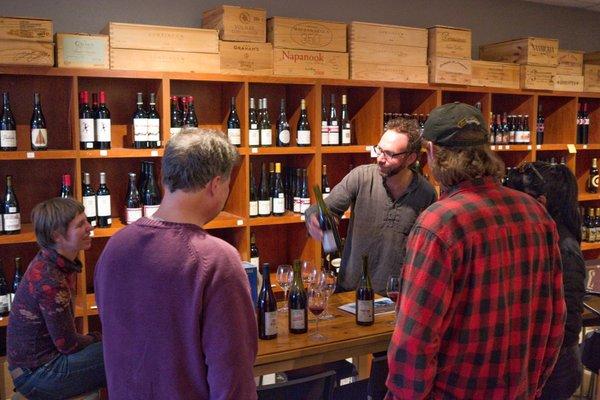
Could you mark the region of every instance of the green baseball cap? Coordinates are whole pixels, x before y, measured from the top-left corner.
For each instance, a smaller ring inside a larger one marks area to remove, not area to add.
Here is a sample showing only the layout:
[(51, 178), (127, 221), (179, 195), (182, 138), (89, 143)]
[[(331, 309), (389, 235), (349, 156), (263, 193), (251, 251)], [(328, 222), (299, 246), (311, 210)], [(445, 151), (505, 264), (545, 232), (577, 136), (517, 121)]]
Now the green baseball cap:
[(424, 131), (423, 138), (430, 141), (439, 146), (450, 147), (456, 147), (475, 146), (488, 143), (488, 130), (480, 110), (470, 105), (457, 102), (442, 105), (434, 109), (430, 114), (424, 125)]

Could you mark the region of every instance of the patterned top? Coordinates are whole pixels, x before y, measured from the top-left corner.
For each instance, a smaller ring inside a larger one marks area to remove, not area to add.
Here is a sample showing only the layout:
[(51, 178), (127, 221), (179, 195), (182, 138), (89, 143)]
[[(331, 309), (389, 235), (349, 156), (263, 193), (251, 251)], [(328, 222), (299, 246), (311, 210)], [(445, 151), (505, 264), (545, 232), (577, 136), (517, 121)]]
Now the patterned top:
[(74, 262), (65, 258), (52, 249), (44, 248), (39, 251), (28, 267), (17, 290), (11, 309), (7, 334), (7, 355), (9, 366), (13, 368), (17, 367), (36, 368), (45, 364), (60, 354), (72, 354), (84, 348), (95, 341), (94, 336), (76, 333), (72, 300), (75, 295), (76, 274), (82, 267), (79, 261)]
[(490, 177), (460, 184), (439, 201), (431, 206), (419, 217), (409, 238), (396, 326), (388, 352), (390, 371), (387, 382), (389, 391), (386, 399), (531, 399), (538, 396), (556, 361), (563, 337), (566, 309), (564, 300), (558, 235), (555, 224), (542, 206), (530, 196), (498, 185)]

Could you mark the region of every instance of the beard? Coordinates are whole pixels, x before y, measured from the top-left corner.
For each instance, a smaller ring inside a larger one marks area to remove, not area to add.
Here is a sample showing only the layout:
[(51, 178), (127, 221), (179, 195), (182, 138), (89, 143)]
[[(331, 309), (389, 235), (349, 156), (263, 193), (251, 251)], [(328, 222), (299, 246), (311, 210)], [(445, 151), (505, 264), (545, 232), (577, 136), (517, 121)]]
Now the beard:
[(394, 176), (406, 168), (406, 167), (403, 163), (395, 168), (387, 170), (388, 171), (383, 171), (380, 165), (378, 171), (380, 175), (384, 178), (389, 178)]

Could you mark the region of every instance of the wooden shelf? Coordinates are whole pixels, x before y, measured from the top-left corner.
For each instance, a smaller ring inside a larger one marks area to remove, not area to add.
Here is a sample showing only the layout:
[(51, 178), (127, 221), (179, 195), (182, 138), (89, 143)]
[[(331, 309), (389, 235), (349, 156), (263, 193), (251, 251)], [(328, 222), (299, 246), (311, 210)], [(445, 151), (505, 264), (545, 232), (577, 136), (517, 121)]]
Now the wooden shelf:
[(352, 145), (348, 146), (323, 146), (320, 151), (324, 154), (332, 154), (355, 153), (370, 153), (373, 146), (371, 145)]
[(305, 219), (304, 215), (296, 214), (287, 210), (286, 213), (282, 216), (257, 217), (249, 219), (249, 226), (279, 225), (286, 224), (304, 223)]
[(491, 149), (495, 151), (502, 152), (506, 152), (510, 151), (515, 152), (520, 152), (531, 151), (534, 147), (530, 144), (526, 145), (491, 145)]
[(0, 160), (41, 160), (68, 159), (73, 159), (77, 158), (77, 152), (74, 150), (47, 150), (45, 151), (0, 151)]
[(296, 147), (298, 146), (290, 147), (280, 147), (273, 146), (269, 147), (252, 147), (247, 150), (250, 155), (285, 155), (308, 154), (315, 154), (316, 150), (315, 147)]
[(536, 145), (536, 150), (539, 151), (567, 151), (568, 149), (567, 144), (544, 144), (542, 145)]
[(95, 295), (94, 293), (90, 293), (86, 295), (86, 313), (89, 315), (98, 315), (98, 310), (95, 299)]
[(14, 244), (25, 243), (35, 243), (36, 241), (35, 235), (33, 231), (33, 224), (22, 224), (21, 228), (21, 232), (19, 234), (7, 235), (0, 235), (0, 245)]
[(579, 151), (586, 151), (600, 150), (600, 144), (595, 144), (597, 143), (593, 144), (579, 144), (575, 145), (576, 149)]
[(600, 200), (600, 193), (587, 193), (583, 192), (585, 193), (579, 193), (578, 197), (578, 201), (580, 202), (591, 201)]
[(131, 158), (162, 157), (164, 153), (164, 148), (152, 149), (143, 149), (121, 148), (115, 148), (108, 150), (80, 150), (80, 157), (85, 159), (96, 158)]
[(600, 242), (595, 242), (591, 243), (587, 242), (582, 242), (581, 245), (581, 250), (584, 251), (596, 250), (600, 250)]

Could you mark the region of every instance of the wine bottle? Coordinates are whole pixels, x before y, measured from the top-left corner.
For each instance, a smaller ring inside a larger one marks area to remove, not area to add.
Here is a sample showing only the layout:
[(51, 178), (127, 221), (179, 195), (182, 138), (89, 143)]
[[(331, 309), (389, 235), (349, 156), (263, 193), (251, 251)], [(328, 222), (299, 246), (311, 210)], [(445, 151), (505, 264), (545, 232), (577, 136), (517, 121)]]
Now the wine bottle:
[(21, 257), (16, 257), (14, 260), (15, 269), (15, 273), (13, 279), (12, 291), (11, 292), (9, 298), (9, 302), (12, 308), (12, 304), (14, 300), (14, 297), (16, 293), (22, 279), (21, 265), (21, 261), (22, 261)]
[(133, 131), (134, 141), (133, 146), (137, 149), (147, 148), (148, 136), (148, 114), (145, 110), (143, 106), (143, 95), (140, 91), (137, 94), (137, 106), (136, 110), (133, 115)]
[(125, 205), (125, 220), (126, 224), (131, 224), (138, 220), (138, 219), (142, 217), (142, 205), (140, 195), (136, 183), (136, 173), (129, 173), (129, 182)]
[(236, 105), (236, 97), (231, 97), (230, 110), (227, 122), (227, 135), (230, 143), (237, 147), (241, 146), (241, 129), (240, 120), (237, 112)]
[(290, 333), (299, 334), (307, 332), (308, 324), (308, 307), (306, 295), (302, 280), (300, 260), (294, 260), (293, 267), (293, 280), (290, 289), (288, 301), (288, 306), (289, 310), (288, 315), (288, 325)]
[(582, 143), (584, 144), (588, 144), (589, 142), (589, 128), (590, 122), (587, 103), (583, 103), (582, 105), (581, 124), (581, 131)]
[(249, 217), (254, 217), (258, 216), (258, 202), (259, 200), (256, 186), (254, 176), (254, 169), (252, 163), (250, 165), (250, 185), (249, 192), (250, 190), (249, 213)]
[(268, 111), (267, 99), (263, 97), (262, 102), (262, 114), (261, 112), (262, 117), (259, 125), (260, 129), (261, 146), (272, 146), (272, 135), (271, 124)]
[(359, 284), (356, 290), (356, 324), (366, 326), (374, 324), (374, 292), (371, 285), (371, 281), (368, 272), (368, 255), (362, 255), (363, 266), (362, 273)]
[(106, 181), (106, 172), (100, 172), (100, 184), (96, 192), (97, 200), (97, 213), (98, 227), (105, 228), (110, 227), (112, 223), (111, 212), (111, 199), (110, 192), (107, 186)]
[(289, 146), (290, 142), (290, 129), (289, 124), (287, 120), (286, 111), (285, 100), (281, 99), (279, 116), (277, 122), (277, 139), (276, 146), (281, 147)]
[(198, 120), (195, 109), (194, 101), (194, 97), (192, 96), (187, 96), (187, 113), (185, 114), (184, 123), (184, 127), (188, 126), (191, 127), (198, 127)]
[(0, 317), (5, 317), (9, 315), (10, 308), (9, 307), (10, 302), (8, 286), (4, 272), (4, 268), (0, 259)]
[(259, 216), (269, 216), (271, 213), (271, 202), (269, 188), (269, 179), (267, 173), (266, 164), (262, 162), (261, 173), (261, 180), (259, 189), (258, 212)]
[(250, 147), (255, 147), (260, 145), (260, 134), (258, 122), (258, 118), (257, 113), (255, 107), (255, 99), (250, 97), (249, 120), (249, 124), (248, 141)]
[(293, 210), (294, 213), (300, 213), (302, 205), (301, 195), (302, 187), (302, 180), (301, 169), (295, 169), (294, 186)]
[(503, 144), (503, 134), (504, 132), (502, 122), (502, 118), (501, 114), (497, 114), (496, 117), (496, 127), (494, 143), (499, 145)]
[(170, 106), (170, 138), (180, 133), (183, 125), (183, 118), (181, 110), (179, 108), (179, 102), (177, 96), (172, 96), (170, 100), (171, 101)]
[(597, 163), (597, 158), (592, 158), (592, 164), (589, 173), (588, 181), (586, 187), (586, 191), (589, 193), (598, 193), (599, 182), (600, 178), (599, 171)]
[(13, 116), (10, 106), (9, 96), (8, 92), (3, 92), (3, 108), (2, 115), (0, 118), (0, 150), (5, 151), (16, 151), (17, 149), (16, 123)]
[(335, 102), (335, 95), (331, 93), (331, 98), (329, 114), (328, 119), (328, 133), (329, 131), (328, 139), (329, 137), (328, 144), (331, 145), (340, 145), (339, 128), (336, 109)]
[(302, 168), (302, 174), (300, 190), (300, 214), (304, 214), (307, 209), (309, 208), (310, 204), (310, 198), (308, 185), (307, 178), (307, 170)]
[(296, 140), (297, 146), (310, 146), (311, 140), (310, 124), (309, 123), (306, 107), (306, 103), (305, 99), (301, 99), (301, 107), (300, 116), (297, 125), (297, 129)]
[(286, 166), (285, 170), (284, 187), (285, 194), (286, 198), (286, 210), (293, 211), (294, 197), (294, 175), (293, 168)]
[(81, 150), (93, 149), (94, 147), (95, 132), (94, 131), (95, 127), (93, 114), (89, 104), (89, 91), (81, 91), (79, 94), (79, 125), (80, 147)]
[(342, 94), (341, 122), (341, 145), (348, 145), (352, 144), (352, 140), (351, 127), (349, 116), (347, 101), (347, 96)]
[(251, 233), (250, 242), (250, 263), (254, 265), (258, 268), (260, 267), (259, 250), (256, 244), (256, 240), (255, 233), (253, 232)]
[(98, 110), (99, 106), (98, 99), (98, 94), (94, 92), (92, 94), (92, 115), (95, 120), (97, 117)]
[(151, 92), (149, 96), (149, 105), (147, 115), (147, 139), (146, 148), (158, 148), (161, 146), (160, 131), (160, 116), (156, 108), (156, 94)]
[(97, 221), (96, 217), (97, 213), (96, 194), (91, 185), (91, 181), (89, 172), (84, 172), (82, 187), (82, 202), (84, 206), (84, 211), (88, 221), (93, 228), (97, 225)]
[(62, 177), (62, 181), (61, 188), (59, 193), (59, 197), (64, 198), (73, 197), (72, 189), (71, 176), (70, 174), (63, 174)]
[(323, 163), (322, 170), (322, 180), (321, 184), (322, 194), (323, 199), (327, 198), (329, 195), (331, 189), (330, 189), (327, 172), (327, 166)]
[(98, 149), (107, 150), (111, 148), (112, 133), (111, 126), (111, 119), (110, 112), (106, 104), (106, 96), (105, 92), (101, 90), (98, 94), (99, 100), (99, 104), (97, 107), (95, 114), (95, 124), (96, 146)]
[(21, 230), (21, 223), (20, 208), (12, 183), (12, 175), (6, 175), (6, 190), (3, 202), (3, 208), (2, 213), (4, 234), (18, 234)]
[(141, 164), (141, 171), (139, 177), (139, 183), (138, 188), (140, 193), (143, 193), (147, 180), (148, 172), (147, 173), (148, 168), (147, 161), (142, 161)]
[(340, 249), (341, 249), (341, 242), (337, 227), (336, 221), (324, 201), (319, 186), (315, 185), (313, 188), (317, 202), (317, 210), (316, 217), (320, 228), (323, 233), (322, 243), (323, 247), (323, 251), (327, 254), (333, 253)]
[(538, 145), (542, 145), (544, 141), (545, 121), (545, 119), (542, 112), (542, 106), (540, 103), (538, 106), (537, 122), (536, 127), (536, 144)]
[(35, 151), (47, 150), (48, 146), (48, 133), (46, 127), (46, 122), (42, 111), (41, 104), (40, 94), (36, 92), (34, 95), (34, 102), (32, 115), (30, 123), (31, 141), (31, 149)]
[(324, 94), (322, 97), (321, 124), (321, 145), (329, 145), (329, 139), (328, 120), (327, 115), (326, 98)]
[(150, 218), (158, 209), (160, 205), (160, 193), (157, 186), (154, 175), (154, 162), (148, 160), (147, 165), (147, 177), (145, 185), (142, 189), (142, 193), (143, 213), (144, 217)]
[(265, 340), (275, 339), (277, 336), (277, 303), (273, 293), (270, 281), (269, 264), (264, 262), (262, 269), (262, 286), (258, 298), (257, 317), (259, 336), (260, 339)]
[(285, 211), (285, 198), (281, 176), (281, 165), (278, 161), (275, 165), (275, 172), (273, 185), (271, 189), (272, 207), (272, 211), (273, 215), (280, 216), (284, 215)]

